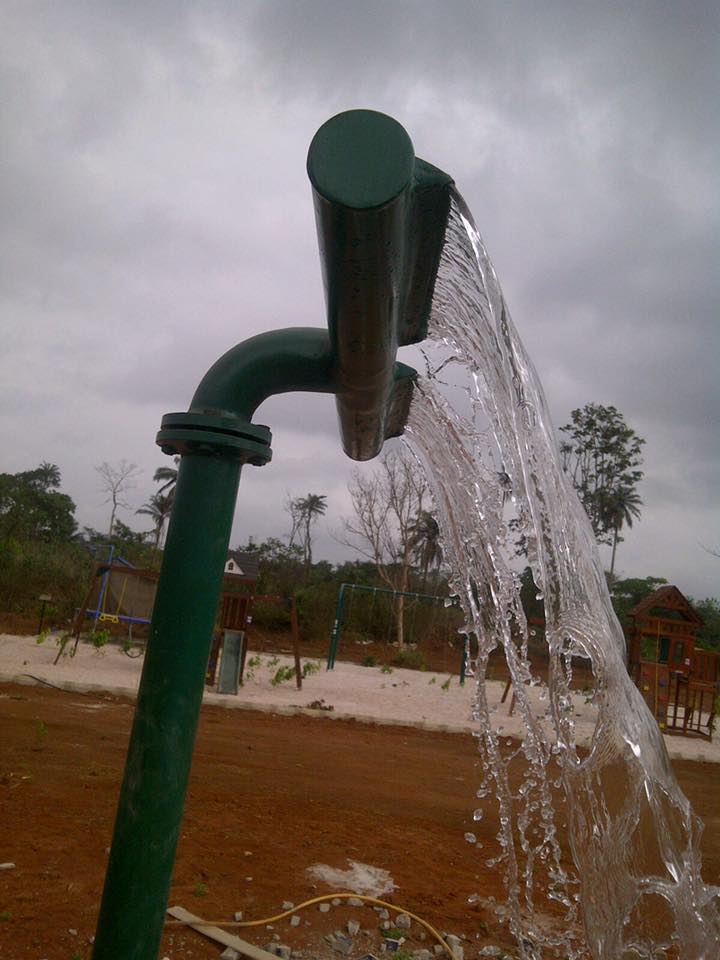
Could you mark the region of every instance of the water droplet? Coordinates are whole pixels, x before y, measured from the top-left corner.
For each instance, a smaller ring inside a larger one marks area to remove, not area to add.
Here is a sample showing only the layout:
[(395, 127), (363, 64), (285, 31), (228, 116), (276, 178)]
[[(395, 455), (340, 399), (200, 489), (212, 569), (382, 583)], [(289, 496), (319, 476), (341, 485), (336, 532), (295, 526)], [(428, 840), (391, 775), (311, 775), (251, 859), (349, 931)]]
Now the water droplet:
[(477, 838), (475, 834), (471, 832), (466, 832), (464, 835), (464, 839), (471, 844), (477, 844)]

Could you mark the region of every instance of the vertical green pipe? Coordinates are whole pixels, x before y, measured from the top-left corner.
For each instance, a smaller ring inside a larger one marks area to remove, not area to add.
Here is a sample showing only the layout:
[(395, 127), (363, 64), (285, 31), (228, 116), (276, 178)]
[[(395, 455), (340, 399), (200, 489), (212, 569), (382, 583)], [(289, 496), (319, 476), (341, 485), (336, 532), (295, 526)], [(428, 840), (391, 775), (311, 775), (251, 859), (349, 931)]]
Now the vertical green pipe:
[(136, 709), (94, 947), (93, 960), (152, 960), (158, 956), (201, 703), (206, 669), (238, 487), (241, 465), (236, 459), (190, 454), (182, 458)]
[(333, 628), (331, 636), (331, 640), (326, 669), (329, 670), (334, 668), (337, 649), (342, 631), (342, 624), (345, 596), (345, 589), (348, 584), (342, 583), (340, 589), (336, 606), (335, 617)]

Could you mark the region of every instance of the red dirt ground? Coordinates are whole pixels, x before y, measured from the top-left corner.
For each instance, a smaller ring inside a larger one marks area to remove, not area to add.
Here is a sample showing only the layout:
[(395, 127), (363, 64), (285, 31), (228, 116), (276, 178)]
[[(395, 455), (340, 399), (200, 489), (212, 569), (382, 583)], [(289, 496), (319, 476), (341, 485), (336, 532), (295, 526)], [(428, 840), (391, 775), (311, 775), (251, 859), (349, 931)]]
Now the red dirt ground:
[[(301, 716), (288, 717), (204, 707), (170, 901), (212, 920), (242, 910), (248, 919), (277, 914), (284, 899), (297, 903), (328, 890), (308, 879), (306, 868), (318, 862), (344, 868), (348, 857), (389, 870), (399, 888), (389, 897), (441, 929), (471, 937), (464, 954), (473, 960), (484, 943), (512, 944), (485, 903), (469, 907), (468, 894), (503, 897), (499, 876), (480, 866), (492, 854), (497, 822), (492, 815), (473, 825), (474, 792), (481, 776), (472, 737)], [(0, 862), (13, 861), (17, 868), (0, 872), (0, 957), (4, 960), (88, 960), (132, 714), (130, 701), (26, 686), (0, 685), (0, 796), (2, 823)], [(341, 906), (321, 915), (316, 906), (302, 912), (303, 924), (296, 929), (281, 920), (273, 930), (238, 931), (239, 935), (263, 946), (275, 931), (289, 946), (320, 952), (321, 936), (356, 918), (374, 933), (359, 937), (353, 957), (377, 950), (377, 917), (370, 909)], [(674, 762), (682, 786), (706, 824), (704, 874), (707, 882), (720, 882), (720, 766)], [(217, 957), (222, 949), (194, 932), (175, 928), (167, 930), (161, 954), (174, 960)], [(485, 847), (474, 851), (462, 837), (473, 829)]]

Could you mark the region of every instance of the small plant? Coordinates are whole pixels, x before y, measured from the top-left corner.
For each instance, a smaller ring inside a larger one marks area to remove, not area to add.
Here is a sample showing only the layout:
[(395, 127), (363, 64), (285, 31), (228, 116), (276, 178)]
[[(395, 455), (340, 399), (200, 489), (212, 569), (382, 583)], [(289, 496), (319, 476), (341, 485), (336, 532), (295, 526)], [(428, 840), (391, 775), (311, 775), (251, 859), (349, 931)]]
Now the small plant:
[(0, 921), (8, 921), (12, 919), (12, 912), (9, 910), (0, 911)]
[(377, 660), (373, 655), (369, 655), (364, 658), (362, 662), (362, 666), (367, 667), (373, 667), (377, 666)]
[(302, 674), (303, 678), (310, 676), (320, 671), (321, 667), (319, 662), (308, 661), (303, 665)]
[(388, 664), (383, 664), (381, 668), (381, 673), (386, 674), (392, 674), (393, 672), (393, 668)]
[(276, 666), (279, 662), (279, 657), (275, 655), (272, 658), (268, 660), (266, 664), (268, 668), (272, 668)]
[(63, 631), (58, 634), (55, 640), (58, 650), (56, 661), (61, 658), (68, 657), (72, 659), (75, 656), (77, 645), (70, 646), (70, 642), (73, 638), (70, 631)]
[(399, 650), (393, 661), (397, 666), (407, 668), (425, 670), (426, 666), (423, 654), (417, 648), (404, 648)]
[(199, 882), (194, 885), (193, 890), (193, 895), (197, 897), (202, 897), (206, 896), (208, 892), (208, 888), (206, 884), (202, 882)]
[[(385, 927), (387, 928), (380, 927), (380, 934), (386, 939), (398, 940), (403, 939), (403, 933), (398, 927)], [(400, 951), (397, 951), (394, 956), (398, 956)]]
[(277, 686), (295, 677), (295, 668), (291, 666), (280, 666), (277, 670), (273, 677), (271, 679), (271, 685)]
[(434, 676), (428, 681), (428, 685), (435, 684), (436, 684), (436, 677)]
[(108, 642), (111, 636), (109, 630), (105, 629), (98, 630), (93, 630), (88, 637), (90, 642), (96, 650), (102, 649)]
[(446, 682), (441, 685), (441, 689), (446, 692), (450, 689), (451, 682), (452, 678), (453, 677), (449, 676)]
[(36, 735), (39, 743), (43, 743), (47, 737), (48, 733), (48, 728), (46, 724), (41, 720), (36, 724)]
[(242, 682), (255, 680), (255, 670), (262, 665), (262, 661), (261, 656), (257, 655), (248, 659), (246, 666), (248, 667), (244, 673), (244, 677)]
[(135, 644), (129, 637), (125, 637), (121, 642), (121, 648), (124, 654), (131, 658), (137, 658), (143, 654), (143, 646), (140, 644)]
[(38, 635), (36, 638), (36, 644), (39, 645), (43, 644), (49, 637), (51, 633), (50, 628), (44, 628)]

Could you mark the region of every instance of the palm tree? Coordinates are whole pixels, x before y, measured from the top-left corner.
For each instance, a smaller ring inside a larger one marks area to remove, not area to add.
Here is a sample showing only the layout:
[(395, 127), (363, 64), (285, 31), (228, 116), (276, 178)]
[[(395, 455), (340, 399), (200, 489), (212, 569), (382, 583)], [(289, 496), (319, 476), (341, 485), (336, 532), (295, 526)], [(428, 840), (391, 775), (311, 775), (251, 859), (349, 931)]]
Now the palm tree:
[(167, 494), (171, 502), (173, 501), (178, 477), (178, 466), (180, 461), (180, 457), (175, 457), (174, 462), (175, 466), (171, 467), (163, 466), (156, 469), (153, 477), (153, 481), (162, 484), (158, 490), (158, 494)]
[(308, 577), (312, 564), (311, 526), (317, 516), (324, 515), (327, 509), (326, 496), (309, 493), (306, 497), (298, 499), (295, 503), (299, 518), (304, 527), (303, 534), (303, 547), (306, 575)]
[(160, 492), (154, 494), (150, 497), (149, 501), (136, 511), (137, 514), (145, 514), (152, 518), (155, 531), (155, 548), (158, 549), (161, 542), (164, 526), (170, 515), (173, 503), (173, 494), (172, 491), (166, 495)]
[(442, 552), (440, 542), (440, 532), (438, 524), (434, 516), (427, 511), (422, 510), (417, 516), (411, 528), (411, 539), (410, 544), (414, 555), (420, 562), (422, 569), (422, 581), (421, 592), (425, 593), (428, 570), (431, 565), (439, 566), (442, 558)]
[(612, 529), (613, 535), (610, 576), (613, 577), (617, 544), (622, 539), (619, 534), (624, 525), (632, 529), (634, 519), (639, 519), (642, 501), (638, 494), (630, 487), (621, 487), (608, 496), (604, 509), (608, 525)]

